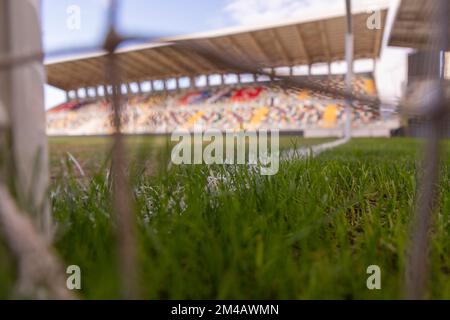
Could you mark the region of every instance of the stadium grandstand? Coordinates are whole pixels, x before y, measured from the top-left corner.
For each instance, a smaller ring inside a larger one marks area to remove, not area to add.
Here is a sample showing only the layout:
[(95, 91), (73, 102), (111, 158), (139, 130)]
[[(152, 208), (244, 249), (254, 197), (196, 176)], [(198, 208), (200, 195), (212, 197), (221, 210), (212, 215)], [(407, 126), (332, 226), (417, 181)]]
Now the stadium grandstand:
[[(281, 86), (282, 76), (290, 76), (309, 83), (316, 83), (326, 88), (345, 90), (345, 75), (332, 74), (331, 63), (345, 60), (345, 48), (346, 16), (336, 16), (309, 21), (295, 22), (250, 29), (233, 29), (173, 38), (162, 44), (152, 44), (123, 49), (117, 53), (121, 74), (121, 91), (125, 99), (123, 132), (129, 134), (160, 134), (169, 133), (176, 129), (208, 128), (238, 130), (278, 129), (283, 132), (296, 132), (308, 136), (342, 136), (344, 132), (344, 100), (326, 92), (299, 88), (291, 89)], [(106, 53), (90, 55), (46, 63), (49, 84), (66, 91), (67, 101), (47, 111), (47, 131), (49, 135), (103, 135), (113, 132), (111, 109), (107, 98), (112, 92), (112, 87), (105, 79)], [(354, 136), (388, 136), (399, 126), (396, 119), (382, 117), (378, 109), (360, 103), (354, 105), (351, 117)], [(381, 15), (383, 23), (381, 29), (371, 30), (365, 26), (369, 13), (355, 13), (353, 18), (355, 25), (355, 59), (373, 59), (373, 66), (380, 54), (387, 11), (383, 10)], [(377, 98), (378, 94), (373, 72), (354, 75), (352, 92)], [(266, 74), (244, 73), (226, 62), (235, 60), (255, 62)], [(314, 65), (324, 65), (327, 72), (321, 75), (313, 74), (311, 70)], [(205, 54), (207, 49), (225, 60), (216, 60)], [(201, 48), (205, 51), (196, 51), (185, 49), (190, 47)]]

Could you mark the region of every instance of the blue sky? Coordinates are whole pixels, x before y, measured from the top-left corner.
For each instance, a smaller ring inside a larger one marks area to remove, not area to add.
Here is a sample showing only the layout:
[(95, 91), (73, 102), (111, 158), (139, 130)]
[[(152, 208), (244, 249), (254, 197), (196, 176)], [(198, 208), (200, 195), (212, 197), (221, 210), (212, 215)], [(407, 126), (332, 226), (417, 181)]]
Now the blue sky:
[[(286, 19), (300, 19), (328, 13), (344, 14), (344, 0), (121, 0), (120, 5), (119, 29), (122, 33), (140, 35), (154, 35), (167, 36), (180, 35), (240, 25), (252, 25), (266, 23), (276, 23)], [(44, 47), (47, 52), (80, 46), (90, 46), (94, 47), (100, 44), (105, 32), (106, 16), (109, 0), (41, 0), (42, 27)], [(404, 74), (403, 66), (399, 71), (399, 59), (404, 60), (404, 53), (386, 50), (378, 66), (385, 73), (390, 72), (389, 85), (384, 81), (378, 81), (384, 83), (387, 91), (395, 87), (391, 95), (398, 95), (398, 89), (404, 76), (400, 75), (398, 79), (393, 79), (392, 73)], [(63, 92), (57, 89), (46, 86), (46, 109), (64, 101), (65, 97)], [(354, 9), (366, 8), (375, 5), (387, 4), (394, 8), (399, 0), (354, 0)], [(75, 5), (80, 9), (80, 28), (75, 30), (68, 29), (67, 22), (71, 14), (66, 10)], [(403, 61), (400, 66), (404, 65)]]
[[(232, 20), (223, 15), (223, 9), (229, 1), (225, 0), (197, 0), (193, 1), (185, 0), (121, 0), (120, 7), (119, 28), (121, 32), (132, 34), (139, 34), (143, 35), (155, 33), (165, 35), (177, 35), (200, 31), (232, 25)], [(45, 49), (49, 51), (79, 45), (94, 45), (100, 42), (105, 31), (107, 0), (42, 0), (42, 16), (44, 43)], [(69, 30), (66, 25), (70, 14), (66, 10), (73, 5), (80, 7), (81, 28), (77, 30)]]
[[(185, 34), (235, 25), (230, 17), (222, 13), (229, 0), (197, 0), (193, 1), (185, 0), (126, 0), (120, 2), (119, 30), (127, 34), (148, 35), (155, 34), (164, 36)], [(101, 43), (105, 29), (108, 0), (42, 0), (41, 10), (42, 18), (42, 27), (44, 47), (47, 52), (78, 46), (90, 46), (94, 47)], [(65, 100), (64, 93), (57, 89), (46, 86), (46, 109)], [(80, 29), (70, 30), (67, 26), (67, 21), (71, 14), (66, 11), (73, 5), (80, 7)]]

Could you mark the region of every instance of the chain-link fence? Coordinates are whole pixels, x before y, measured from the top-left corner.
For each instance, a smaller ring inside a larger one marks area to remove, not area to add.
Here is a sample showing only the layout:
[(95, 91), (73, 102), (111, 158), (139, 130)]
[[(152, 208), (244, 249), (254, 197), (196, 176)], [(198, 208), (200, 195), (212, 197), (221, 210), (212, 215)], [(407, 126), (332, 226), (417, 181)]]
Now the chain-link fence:
[[(52, 254), (45, 249), (45, 241), (37, 240), (40, 236), (27, 221), (20, 221), (18, 211), (27, 211), (34, 214), (42, 232), (51, 238), (53, 227), (49, 214), (48, 203), (42, 193), (47, 190), (48, 172), (45, 168), (38, 171), (42, 182), (35, 184), (36, 169), (31, 163), (36, 163), (36, 153), (43, 154), (47, 152), (45, 138), (43, 134), (44, 116), (38, 112), (39, 117), (29, 118), (37, 112), (27, 113), (22, 104), (33, 104), (33, 108), (42, 108), (43, 63), (44, 55), (42, 51), (40, 41), (28, 46), (25, 34), (31, 30), (38, 30), (37, 1), (25, 0), (0, 0), (0, 78), (1, 82), (0, 97), (9, 97), (0, 101), (0, 140), (1, 154), (0, 225), (9, 245), (20, 260), (24, 279), (30, 264), (43, 260), (28, 251), (37, 243), (40, 255), (49, 258), (42, 265), (42, 272), (34, 275), (40, 279), (27, 279), (23, 290), (30, 290), (33, 285), (45, 278), (53, 296), (70, 297), (47, 276), (45, 270), (54, 270), (57, 279), (61, 271)], [(416, 217), (412, 229), (412, 235), (407, 272), (407, 298), (423, 298), (428, 271), (427, 266), (429, 250), (429, 231), (432, 224), (432, 214), (437, 200), (436, 187), (439, 177), (439, 142), (447, 127), (446, 85), (441, 72), (444, 65), (437, 62), (448, 47), (448, 0), (435, 0), (429, 8), (427, 43), (419, 58), (410, 63), (411, 74), (415, 77), (411, 82), (412, 90), (403, 103), (392, 107), (411, 124), (407, 127), (417, 136), (427, 136), (423, 171), (417, 191)], [(113, 113), (114, 139), (112, 150), (113, 204), (118, 227), (117, 235), (124, 298), (137, 298), (136, 272), (137, 246), (134, 217), (132, 213), (133, 198), (128, 187), (127, 163), (122, 130), (123, 95), (121, 89), (121, 67), (116, 54), (118, 47), (126, 41), (148, 41), (156, 38), (129, 37), (122, 36), (117, 32), (118, 0), (112, 0), (109, 6), (108, 31), (101, 47), (107, 54), (107, 63), (104, 67), (104, 74), (112, 88), (111, 94), (106, 96)], [(292, 76), (277, 76), (279, 85), (284, 88), (304, 88), (321, 92), (347, 100), (349, 109), (357, 102), (377, 111), (382, 103), (376, 98), (351, 92), (351, 73), (347, 80), (347, 90), (335, 89)], [(256, 62), (231, 60), (227, 57), (190, 43), (181, 42), (176, 45), (183, 49), (225, 66), (237, 72), (274, 77), (271, 73), (263, 71)], [(26, 137), (34, 136), (26, 150), (22, 149), (21, 130), (28, 133)], [(54, 55), (74, 52), (83, 52), (93, 48), (74, 48), (49, 54)], [(40, 69), (36, 78), (32, 78), (30, 83), (21, 83), (28, 72), (36, 76), (36, 68)], [(18, 26), (11, 20), (16, 16), (29, 23)], [(48, 161), (46, 157), (40, 156), (38, 162), (42, 169)], [(33, 200), (21, 196), (31, 190)], [(23, 101), (18, 97), (27, 95), (36, 95)], [(348, 43), (347, 50), (352, 51), (352, 46)], [(347, 62), (353, 63), (349, 53)], [(35, 105), (33, 99), (42, 100)], [(29, 128), (36, 127), (39, 134)], [(25, 162), (21, 164), (21, 158), (25, 158)]]

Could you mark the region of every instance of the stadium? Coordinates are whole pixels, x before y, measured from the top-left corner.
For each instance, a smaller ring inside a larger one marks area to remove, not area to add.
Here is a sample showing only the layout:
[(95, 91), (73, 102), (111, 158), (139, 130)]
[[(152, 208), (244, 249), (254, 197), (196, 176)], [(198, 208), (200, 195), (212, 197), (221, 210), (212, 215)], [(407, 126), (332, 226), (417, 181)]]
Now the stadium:
[[(344, 123), (344, 100), (318, 90), (284, 89), (277, 85), (277, 70), (293, 77), (298, 77), (300, 81), (318, 84), (331, 89), (345, 89), (345, 76), (331, 73), (331, 63), (345, 60), (344, 40), (346, 20), (345, 15), (306, 22), (264, 27), (259, 29), (217, 31), (213, 33), (188, 36), (167, 40), (175, 45), (154, 45), (129, 48), (118, 53), (122, 72), (121, 92), (129, 97), (126, 103), (124, 133), (132, 134), (169, 133), (179, 126), (190, 130), (197, 125), (233, 130), (271, 128), (287, 132), (296, 132), (307, 137), (342, 136)], [(104, 97), (112, 93), (111, 85), (107, 86), (102, 68), (105, 63), (106, 55), (94, 55), (71, 60), (51, 62), (46, 65), (49, 83), (66, 91), (67, 102), (48, 111), (48, 134), (53, 135), (95, 135), (112, 133), (113, 127), (108, 113), (111, 109), (107, 104)], [(395, 118), (385, 114), (382, 120), (379, 110), (372, 110), (369, 106), (359, 105), (354, 108), (352, 116), (353, 134), (357, 136), (390, 136), (392, 130), (398, 129), (399, 125)], [(354, 15), (355, 30), (361, 30), (355, 34), (355, 59), (372, 59), (374, 65), (380, 54), (384, 28), (384, 24), (374, 32), (365, 27), (369, 14), (363, 13)], [(179, 41), (186, 46), (200, 45), (213, 52), (227, 55), (227, 60), (238, 59), (257, 62), (262, 68), (268, 69), (271, 76), (243, 73), (201, 55), (186, 51), (176, 45)], [(373, 73), (355, 74), (352, 91), (377, 98), (377, 91)], [(324, 63), (327, 67), (327, 73), (322, 75), (311, 75), (311, 66)], [(60, 74), (71, 74), (71, 70), (77, 70), (78, 78), (62, 79)], [(296, 69), (307, 69), (305, 75), (296, 75)], [(387, 11), (383, 10), (380, 15), (382, 22), (386, 20)], [(94, 120), (90, 114), (97, 114)]]
[[(100, 44), (85, 47), (75, 42), (61, 50), (47, 50), (48, 35), (67, 45), (70, 32), (58, 30), (56, 10), (47, 0), (0, 0), (0, 197), (0, 299), (285, 300), (321, 300), (450, 299), (449, 258), (450, 221), (448, 84), (450, 65), (448, 17), (450, 6), (446, 1), (393, 0), (377, 1), (325, 0), (315, 14), (307, 14), (308, 2), (280, 1), (284, 17), (258, 23), (194, 30), (162, 13), (170, 10), (161, 5), (161, 16), (184, 33), (171, 34), (150, 26), (150, 4), (135, 4), (148, 34), (135, 35), (120, 31), (120, 15), (130, 1), (99, 1), (98, 10), (106, 14)], [(174, 160), (180, 131), (189, 137), (189, 156), (199, 151), (216, 159), (226, 154), (226, 161), (197, 161), (180, 163)], [(269, 175), (260, 174), (268, 159), (251, 154), (264, 144), (272, 162), (277, 159), (277, 170)], [(88, 12), (90, 18), (94, 8), (80, 0), (79, 5), (59, 4), (69, 14)], [(239, 0), (220, 0), (229, 12), (243, 5)], [(207, 4), (197, 18), (207, 20), (213, 11)], [(212, 145), (194, 139), (203, 134)], [(268, 14), (276, 16), (274, 7), (269, 7)]]

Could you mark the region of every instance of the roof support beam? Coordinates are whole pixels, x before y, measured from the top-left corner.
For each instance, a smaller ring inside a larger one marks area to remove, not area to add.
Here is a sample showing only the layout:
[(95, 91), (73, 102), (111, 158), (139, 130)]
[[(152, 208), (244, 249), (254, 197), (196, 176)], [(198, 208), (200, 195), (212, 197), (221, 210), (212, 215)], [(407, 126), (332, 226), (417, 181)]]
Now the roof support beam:
[(136, 63), (134, 59), (127, 59), (123, 56), (118, 57), (119, 61), (119, 65), (121, 69), (126, 71), (131, 76), (127, 77), (129, 81), (140, 79), (147, 77), (148, 77), (148, 71), (141, 67), (143, 66)]
[(78, 62), (83, 65), (88, 69), (96, 73), (102, 77), (104, 77), (105, 72), (106, 73), (104, 68), (96, 66), (96, 60), (93, 61), (89, 60), (79, 60)]
[(189, 64), (193, 61), (199, 61), (197, 62), (207, 68), (210, 72), (217, 72), (221, 67), (220, 65), (211, 61), (205, 57), (195, 53), (191, 52), (186, 52), (185, 57), (185, 58)]
[(246, 53), (241, 47), (233, 38), (234, 37), (223, 37), (213, 42), (209, 40), (214, 45), (220, 48), (219, 50), (223, 55), (223, 52), (227, 52), (229, 48), (233, 51), (235, 57), (243, 58), (247, 60), (247, 55)]
[[(80, 60), (75, 63), (72, 73), (73, 74), (79, 74), (81, 69), (82, 70), (84, 69), (83, 68), (88, 70), (88, 74), (81, 75), (83, 79), (84, 77), (84, 84), (87, 85), (93, 82), (96, 82), (100, 80), (100, 82), (104, 81), (105, 77), (105, 70), (96, 66), (95, 65), (95, 61), (94, 63), (88, 60)], [(82, 66), (77, 67), (77, 64)]]
[(133, 52), (129, 53), (131, 59), (136, 61), (140, 61), (138, 62), (141, 63), (144, 68), (149, 68), (153, 74), (161, 74), (165, 72), (164, 68), (159, 65), (152, 63), (152, 61), (144, 54), (140, 52), (136, 51), (137, 52)]
[(64, 90), (70, 90), (72, 89), (69, 82), (66, 80), (68, 80), (66, 76), (65, 76), (59, 72), (53, 72), (50, 74), (48, 74), (47, 81), (50, 83), (54, 83), (56, 82), (60, 84), (60, 86), (59, 87)]
[[(231, 48), (234, 54), (227, 59), (233, 59), (233, 57), (237, 57), (246, 59), (247, 55), (240, 47), (236, 42), (231, 39), (221, 38), (219, 42), (216, 38), (214, 41), (211, 39), (203, 39), (210, 49), (213, 54), (223, 57), (225, 53), (229, 52), (229, 48)], [(216, 63), (214, 64), (210, 63), (208, 59), (201, 57), (202, 61), (205, 61), (211, 66), (210, 71), (215, 72), (224, 72), (227, 68), (220, 65)], [(228, 46), (223, 44), (225, 44), (224, 42), (228, 43)]]
[(156, 60), (161, 64), (172, 70), (174, 74), (179, 75), (185, 73), (190, 73), (191, 71), (184, 66), (182, 65), (178, 62), (174, 60), (170, 59), (165, 55), (157, 50), (153, 50), (148, 52), (151, 53), (152, 57)]
[(271, 61), (263, 48), (260, 44), (257, 39), (252, 32), (250, 32), (248, 33), (250, 41), (250, 42), (253, 47), (255, 51), (257, 51), (260, 56), (262, 56), (265, 61), (264, 65), (268, 65)]
[(277, 49), (277, 50), (281, 55), (286, 65), (290, 65), (292, 63), (291, 58), (290, 59), (288, 52), (287, 54), (287, 50), (280, 40), (280, 37), (275, 28), (275, 32), (274, 30), (269, 30), (269, 32), (271, 36), (273, 39), (275, 46)]
[(210, 49), (209, 51), (213, 53), (214, 54), (218, 55), (223, 54), (222, 48), (218, 48), (216, 42), (211, 39), (202, 39), (202, 42), (206, 44)]
[(167, 62), (159, 60), (159, 56), (154, 55), (155, 52), (152, 52), (152, 54), (146, 54), (142, 52), (134, 52), (133, 57), (145, 64), (145, 66), (150, 68), (154, 70), (156, 69), (160, 72), (154, 76), (158, 77), (164, 74), (169, 68), (172, 73), (176, 73), (179, 71), (175, 69), (170, 65), (167, 65)]
[[(75, 68), (75, 65), (71, 64), (67, 64), (69, 65), (56, 65), (51, 67), (57, 72), (52, 72), (52, 75), (56, 73), (59, 79), (59, 77), (64, 77), (66, 80), (66, 84), (67, 88), (72, 89), (77, 89), (81, 87), (85, 84), (87, 78), (83, 78), (79, 73), (79, 69)], [(67, 74), (70, 74), (70, 77), (67, 77)], [(69, 82), (67, 79), (70, 78)], [(63, 75), (66, 74), (66, 76)], [(77, 84), (72, 84), (75, 83)]]
[(331, 60), (331, 55), (330, 48), (327, 36), (325, 29), (326, 29), (326, 26), (325, 26), (323, 21), (319, 21), (318, 23), (319, 31), (320, 29), (320, 34), (322, 45), (325, 55), (325, 56), (329, 63), (332, 59)]
[(301, 55), (304, 56), (307, 63), (308, 64), (312, 63), (311, 62), (311, 58), (306, 48), (303, 36), (302, 35), (300, 28), (298, 25), (293, 27), (295, 31), (295, 34), (297, 38), (297, 42), (300, 50)]
[(190, 74), (203, 73), (206, 68), (199, 63), (194, 59), (190, 60), (185, 57), (180, 53), (175, 50), (175, 49), (169, 47), (165, 50), (171, 53), (171, 57), (176, 60), (171, 60), (173, 61), (177, 60), (177, 65), (188, 72)]

